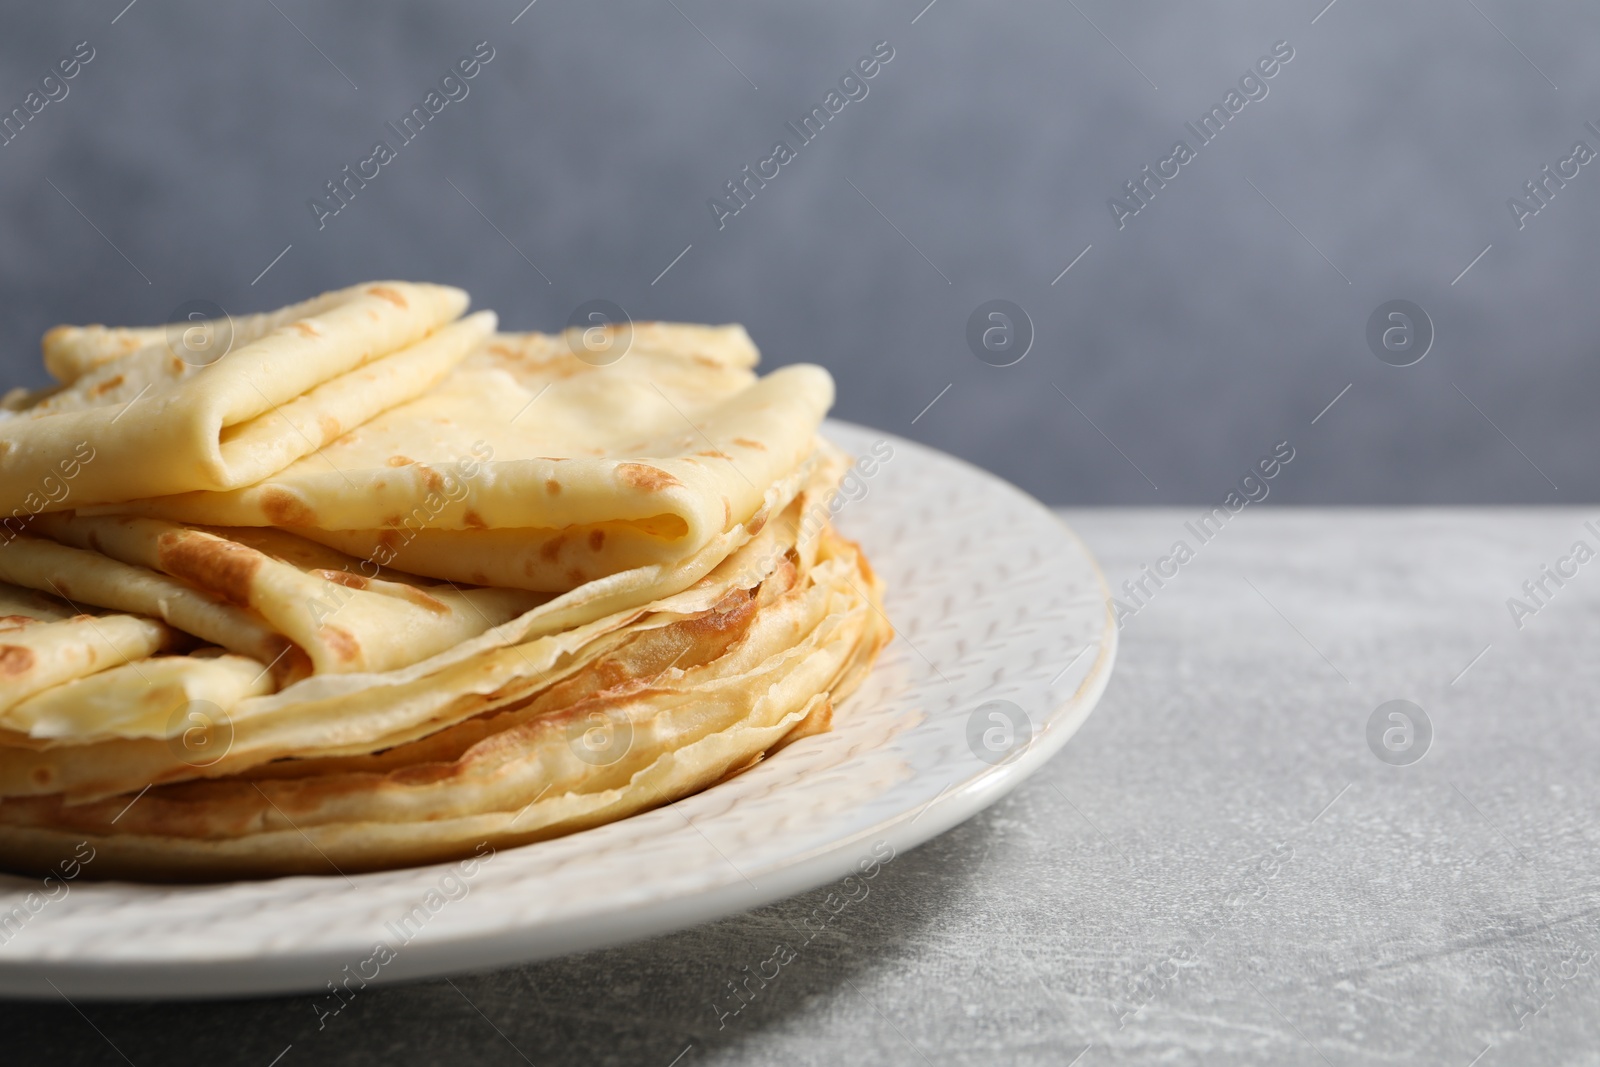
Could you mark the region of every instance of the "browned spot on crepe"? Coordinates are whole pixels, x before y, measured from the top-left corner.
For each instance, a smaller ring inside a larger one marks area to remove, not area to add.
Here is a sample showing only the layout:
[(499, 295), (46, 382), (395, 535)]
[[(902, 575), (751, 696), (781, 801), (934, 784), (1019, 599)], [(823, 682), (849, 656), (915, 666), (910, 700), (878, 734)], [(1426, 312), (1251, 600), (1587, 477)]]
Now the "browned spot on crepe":
[(324, 443), (331, 442), (340, 436), (342, 428), (338, 420), (330, 416), (324, 415), (319, 420), (319, 426), (322, 432)]
[(483, 529), (487, 528), (487, 523), (475, 511), (467, 510), (463, 517), (463, 522), (466, 527), (474, 529)]
[(305, 651), (294, 643), (284, 640), (274, 645), (282, 650), (272, 661), (271, 672), (280, 689), (314, 674), (312, 661)]
[(545, 484), (547, 493), (552, 496), (559, 495), (563, 488), (557, 479), (552, 478), (548, 478)]
[(588, 543), (591, 550), (597, 552), (601, 550), (603, 546), (605, 538), (605, 532), (599, 529), (595, 529), (590, 532), (588, 539)]
[(269, 521), (277, 526), (310, 526), (315, 525), (316, 516), (314, 511), (298, 497), (289, 491), (275, 487), (268, 487), (261, 492), (261, 506)]
[(20, 646), (0, 645), (0, 677), (22, 675), (34, 666), (36, 659), (33, 650)]
[(413, 460), (403, 455), (394, 455), (387, 460), (387, 464), (392, 467), (402, 467), (413, 463)]
[(719, 450), (706, 450), (694, 453), (697, 456), (712, 458), (717, 458), (731, 461), (731, 456)]
[(728, 593), (704, 615), (683, 620), (677, 625), (692, 635), (705, 635), (743, 628), (753, 616), (756, 608), (756, 601), (749, 591), (736, 588)]
[(112, 390), (123, 384), (125, 380), (124, 375), (118, 374), (94, 387), (94, 392), (97, 396)]
[(427, 487), (434, 492), (444, 492), (444, 478), (435, 470), (429, 467), (419, 465), (423, 480)]
[(175, 577), (181, 578), (241, 606), (250, 606), (253, 579), (265, 559), (263, 555), (242, 545), (191, 531), (165, 533), (157, 540), (158, 561), (162, 570)]
[(735, 437), (732, 442), (743, 447), (762, 451), (766, 451), (766, 446), (759, 442), (741, 437)]
[(293, 328), (304, 336), (312, 338), (321, 336), (314, 325), (307, 321), (298, 321), (293, 324)]
[(616, 469), (618, 477), (629, 487), (648, 492), (652, 492), (682, 484), (677, 479), (668, 473), (646, 465), (634, 463), (622, 463)]
[(548, 561), (554, 561), (560, 553), (565, 541), (565, 535), (558, 535), (540, 547), (540, 556)]
[(370, 294), (379, 297), (402, 309), (406, 309), (409, 305), (403, 296), (393, 289), (382, 286), (374, 286), (366, 291)]
[(347, 662), (353, 661), (360, 652), (360, 645), (349, 632), (339, 627), (331, 625), (324, 625), (319, 630), (319, 634), (340, 660)]

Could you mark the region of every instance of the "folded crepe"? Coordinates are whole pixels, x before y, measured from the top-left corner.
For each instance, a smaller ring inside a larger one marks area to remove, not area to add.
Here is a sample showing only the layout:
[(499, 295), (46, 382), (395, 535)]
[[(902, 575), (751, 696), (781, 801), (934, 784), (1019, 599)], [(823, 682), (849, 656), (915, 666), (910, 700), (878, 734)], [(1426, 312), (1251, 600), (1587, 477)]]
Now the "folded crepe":
[(594, 357), (592, 331), (495, 336), (492, 313), (459, 320), (466, 294), (436, 286), (373, 282), (259, 316), (141, 329), (58, 327), (43, 344), (57, 387), (0, 404), (0, 868), (41, 871), (87, 839), (97, 850), (90, 877), (190, 880), (372, 870), (467, 855), (487, 840), (500, 848), (600, 824), (701, 790), (830, 723), (836, 702), (854, 688), (890, 635), (878, 581), (858, 549), (825, 524), (848, 458), (816, 435), (833, 389), (821, 368), (796, 365), (758, 379), (756, 348), (741, 328), (646, 323), (606, 331), (604, 359)]
[(144, 658), (172, 645), (177, 637), (174, 631), (156, 619), (125, 614), (79, 615), (67, 603), (0, 581), (0, 726), (5, 724), (5, 713), (28, 698), (101, 671)]
[[(221, 490), (252, 484), (323, 447), (351, 428), (431, 388), (494, 329), (493, 313), (481, 313), (450, 326), (468, 304), (465, 292), (441, 286), (388, 282), (355, 287), (312, 301), (309, 314), (257, 316), (234, 335), (231, 344), (201, 345), (193, 352), (181, 341), (186, 328), (216, 336), (227, 324), (206, 323), (117, 332), (118, 343), (134, 342), (126, 353), (97, 362), (90, 355), (58, 359), (58, 369), (72, 380), (59, 389), (0, 408), (0, 516), (14, 524), (40, 512), (198, 490)], [(106, 338), (87, 343), (93, 327), (57, 335), (53, 347), (74, 351), (105, 345)]]
[[(189, 604), (216, 607), (215, 622), (173, 623), (222, 647), (249, 655), (293, 645), (293, 674), (376, 671), (406, 666), (519, 615), (545, 599), (537, 594), (505, 589), (461, 589), (390, 572), (281, 531), (207, 529), (160, 520), (56, 514), (39, 516), (31, 528), (53, 540), (22, 536), (0, 554), (0, 575), (19, 584), (58, 589), (68, 597), (79, 591), (85, 602), (153, 615), (172, 614)], [(261, 632), (270, 635), (263, 650)]]
[(87, 373), (138, 350), (154, 346), (182, 347), (187, 362), (198, 362), (223, 349), (248, 344), (277, 329), (320, 314), (348, 301), (355, 292), (373, 287), (366, 285), (327, 292), (311, 299), (270, 312), (253, 315), (183, 322), (153, 327), (121, 327), (61, 325), (48, 331), (42, 340), (43, 361), (48, 372), (63, 386), (70, 385)]
[(11, 867), (38, 868), (85, 839), (96, 848), (95, 875), (173, 881), (355, 872), (458, 858), (487, 842), (500, 849), (615, 820), (710, 786), (798, 737), (829, 728), (834, 705), (855, 687), (890, 634), (877, 603), (877, 584), (854, 546), (825, 530), (814, 564), (804, 576), (791, 565), (774, 571), (755, 592), (728, 595), (710, 612), (637, 635), (562, 681), (490, 714), (377, 754), (340, 759), (280, 760), (255, 773), (154, 788), (131, 805), (126, 796), (73, 805), (58, 795), (9, 800), (0, 805), (0, 859)]
[(577, 335), (496, 335), (423, 396), (394, 408), (253, 485), (132, 502), (114, 510), (202, 524), (282, 527), (355, 556), (436, 579), (562, 593), (621, 570), (684, 561), (759, 510), (767, 487), (794, 471), (813, 453), (815, 433), (834, 396), (831, 379), (822, 368), (795, 364), (758, 380), (750, 369), (759, 357), (743, 328), (635, 323), (625, 356), (604, 366), (591, 363)]
[(315, 675), (272, 694), (225, 706), (230, 746), (225, 757), (198, 767), (189, 750), (171, 744), (176, 731), (152, 734), (85, 722), (76, 734), (57, 734), (50, 741), (0, 732), (0, 798), (60, 793), (75, 804), (137, 790), (148, 785), (236, 773), (276, 759), (317, 754), (325, 757), (369, 753), (402, 744), (521, 698), (560, 679), (639, 628), (650, 628), (703, 615), (732, 593), (754, 588), (790, 560), (804, 566), (819, 542), (802, 517), (824, 507), (844, 469), (843, 457), (830, 447), (799, 476), (770, 489), (772, 521), (735, 530), (727, 543), (689, 570), (652, 568), (625, 573), (554, 599), (409, 667), (381, 672)]
[[(15, 704), (0, 715), (0, 728), (28, 736), (27, 742), (15, 737), (11, 743), (44, 748), (50, 740), (109, 735), (179, 738), (212, 716), (221, 717), (247, 697), (271, 692), (275, 686), (267, 666), (249, 658), (205, 648), (185, 655), (163, 655), (137, 660), (62, 684)], [(198, 705), (202, 712), (200, 720), (190, 716)]]

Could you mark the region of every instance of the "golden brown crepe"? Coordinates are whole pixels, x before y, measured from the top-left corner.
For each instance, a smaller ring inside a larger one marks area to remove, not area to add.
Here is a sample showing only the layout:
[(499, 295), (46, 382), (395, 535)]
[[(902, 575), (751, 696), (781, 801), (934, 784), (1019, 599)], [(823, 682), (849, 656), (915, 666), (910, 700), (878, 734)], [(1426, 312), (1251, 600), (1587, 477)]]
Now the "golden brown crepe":
[[(61, 386), (0, 403), (0, 583), (0, 868), (40, 871), (86, 839), (97, 849), (90, 877), (193, 880), (372, 870), (464, 856), (485, 841), (502, 848), (604, 823), (703, 789), (806, 735), (823, 731), (891, 634), (880, 604), (881, 586), (857, 547), (820, 522), (849, 460), (815, 435), (833, 395), (826, 371), (801, 365), (756, 378), (757, 352), (742, 328), (649, 323), (610, 332), (600, 360), (587, 333), (495, 335), (489, 312), (451, 323), (467, 304), (457, 290), (395, 282), (352, 287), (263, 315), (168, 328), (60, 327), (45, 337), (46, 364)], [(187, 328), (233, 339), (227, 355), (201, 364), (174, 357), (172, 335)]]
[[(190, 362), (182, 345), (147, 344), (84, 373), (25, 408), (0, 412), (0, 518), (204, 489), (225, 489), (251, 484), (308, 455), (381, 412), (424, 393), (494, 330), (494, 316), (485, 312), (449, 326), (466, 307), (466, 293), (445, 287), (393, 282), (350, 288), (338, 302), (220, 354), (212, 350)], [(47, 487), (63, 478), (62, 464), (77, 459), (66, 495), (56, 500)]]
[(57, 326), (46, 333), (41, 344), (45, 368), (62, 385), (71, 385), (85, 374), (146, 347), (181, 348), (186, 356), (203, 358), (215, 347), (239, 347), (253, 342), (282, 327), (321, 314), (347, 301), (353, 293), (368, 286), (360, 286), (349, 289), (332, 291), (276, 311), (249, 316), (184, 322), (152, 327), (110, 328), (102, 325), (80, 326)]
[(587, 363), (580, 345), (544, 335), (500, 335), (473, 353), (433, 390), (378, 417), (252, 486), (129, 503), (114, 510), (204, 524), (288, 528), (357, 557), (450, 581), (561, 593), (623, 569), (682, 561), (758, 511), (766, 488), (804, 463), (834, 392), (826, 371), (807, 365), (789, 366), (758, 380), (750, 370), (757, 356), (742, 328), (653, 323), (633, 325), (627, 354), (607, 366)]
[(80, 615), (63, 602), (0, 581), (0, 727), (5, 725), (4, 713), (30, 697), (94, 673), (149, 656), (169, 646), (176, 636), (170, 628), (154, 619), (122, 614)]
[[(146, 518), (92, 517), (41, 515), (30, 528), (57, 541), (51, 550), (71, 553), (70, 573), (55, 580), (76, 589), (97, 566), (139, 571), (176, 580), (167, 602), (204, 597), (245, 610), (273, 633), (293, 644), (317, 673), (380, 671), (409, 665), (518, 616), (546, 598), (510, 589), (459, 589), (447, 583), (428, 583), (376, 567), (281, 531), (208, 529)], [(224, 647), (249, 652), (226, 632), (198, 634)], [(157, 614), (159, 603), (128, 598), (115, 606)], [(33, 585), (28, 572), (15, 572), (12, 580)], [(99, 595), (85, 592), (81, 599), (98, 605)]]
[[(183, 880), (362, 871), (469, 855), (484, 840), (499, 849), (614, 820), (709, 786), (831, 714), (833, 704), (853, 689), (890, 633), (875, 603), (875, 581), (852, 545), (827, 532), (814, 571), (802, 580), (791, 565), (771, 577), (755, 595), (731, 595), (708, 615), (679, 624), (646, 649), (625, 648), (591, 663), (585, 673), (496, 714), (376, 756), (336, 761), (290, 760), (264, 765), (264, 773), (157, 787), (130, 805), (126, 795), (72, 806), (56, 795), (0, 803), (0, 852), (11, 866), (38, 867), (64, 847), (87, 839), (96, 849), (96, 876)], [(683, 646), (664, 664), (666, 648)]]
[[(224, 758), (197, 769), (188, 754), (163, 741), (138, 737), (103, 741), (86, 736), (82, 745), (0, 745), (0, 797), (65, 793), (74, 804), (134, 790), (152, 784), (232, 773), (274, 759), (310, 753), (344, 755), (363, 753), (405, 742), (512, 701), (579, 668), (587, 658), (603, 653), (630, 628), (655, 626), (708, 612), (733, 590), (754, 588), (792, 553), (813, 552), (815, 539), (800, 540), (800, 516), (830, 492), (844, 465), (836, 452), (821, 453), (804, 483), (773, 487), (778, 521), (738, 530), (739, 549), (720, 552), (714, 565), (697, 572), (669, 574), (670, 584), (642, 584), (654, 568), (615, 576), (546, 603), (501, 626), (411, 666), (378, 674), (332, 674), (312, 676), (277, 693), (230, 707), (230, 749)], [(617, 587), (608, 595), (599, 588), (609, 584)]]
[(237, 655), (196, 653), (184, 655), (164, 655), (134, 661), (51, 688), (13, 706), (0, 716), (0, 727), (27, 734), (31, 741), (65, 739), (78, 743), (113, 737), (174, 737), (192, 728), (184, 713), (197, 702), (219, 712), (227, 712), (248, 697), (270, 693), (275, 685), (265, 664)]

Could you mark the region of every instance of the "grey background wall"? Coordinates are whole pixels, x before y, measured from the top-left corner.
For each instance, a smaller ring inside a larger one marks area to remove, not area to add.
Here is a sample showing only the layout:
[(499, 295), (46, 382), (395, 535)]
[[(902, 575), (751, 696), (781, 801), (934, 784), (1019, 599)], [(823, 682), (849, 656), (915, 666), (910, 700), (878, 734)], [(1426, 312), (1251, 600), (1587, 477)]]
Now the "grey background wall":
[[(1600, 166), (1585, 166), (1519, 229), (1506, 201), (1581, 139), (1598, 151), (1600, 9), (1494, 0), (1179, 2), (976, 3), (966, 0), (738, 4), (701, 0), (482, 2), (438, 4), (82, 0), (8, 9), (0, 23), (0, 111), (17, 107), (56, 60), (88, 40), (95, 58), (0, 151), (0, 362), (7, 383), (40, 385), (36, 338), (56, 322), (155, 323), (196, 297), (244, 313), (379, 275), (459, 283), (513, 329), (559, 327), (581, 301), (607, 297), (636, 317), (745, 322), (773, 365), (808, 359), (829, 366), (841, 385), (837, 414), (926, 441), (1001, 473), (1051, 503), (1213, 503), (1280, 440), (1297, 450), (1270, 488), (1281, 502), (1576, 502), (1600, 496), (1592, 426), (1597, 393), (1596, 211)], [(306, 201), (371, 149), (480, 40), (495, 53), (470, 86), (321, 230)], [(895, 56), (721, 231), (705, 202), (780, 139), (880, 40)], [(1121, 230), (1106, 202), (1182, 137), (1279, 40), (1295, 55)], [(1437, 331), (1428, 356), (1409, 368), (1380, 363), (1364, 337), (1369, 314), (1396, 297), (1422, 305)], [(980, 363), (965, 341), (968, 315), (991, 297), (1021, 305), (1036, 334), (1027, 358), (1008, 368)]]

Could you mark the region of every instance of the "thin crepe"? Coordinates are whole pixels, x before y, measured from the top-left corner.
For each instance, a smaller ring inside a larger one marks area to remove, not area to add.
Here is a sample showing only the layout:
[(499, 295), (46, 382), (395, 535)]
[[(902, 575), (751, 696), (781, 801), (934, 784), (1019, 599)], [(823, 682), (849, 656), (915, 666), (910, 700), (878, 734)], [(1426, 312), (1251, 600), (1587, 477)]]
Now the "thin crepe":
[(4, 712), (29, 698), (67, 683), (150, 655), (173, 644), (177, 636), (169, 627), (153, 619), (124, 614), (80, 615), (61, 602), (0, 581), (0, 729), (7, 726)]
[[(252, 484), (306, 456), (379, 413), (422, 394), (440, 380), (494, 329), (492, 313), (482, 313), (447, 327), (466, 308), (466, 293), (445, 287), (395, 282), (354, 287), (315, 314), (286, 323), (207, 362), (162, 344), (149, 344), (78, 375), (70, 385), (38, 398), (23, 408), (0, 411), (0, 515), (14, 520), (45, 511), (206, 489), (217, 490)], [(51, 488), (61, 484), (70, 463), (64, 494)]]
[(90, 605), (163, 622), (171, 628), (272, 665), (279, 679), (285, 681), (311, 673), (310, 659), (284, 636), (274, 631), (259, 615), (170, 576), (142, 567), (132, 566), (90, 550), (73, 548), (34, 536), (17, 536), (0, 551), (0, 581), (50, 592), (79, 605)]
[(320, 451), (249, 487), (129, 503), (119, 511), (215, 525), (285, 527), (358, 557), (443, 580), (561, 593), (622, 570), (685, 560), (758, 511), (766, 488), (796, 469), (812, 451), (815, 432), (834, 395), (828, 372), (810, 365), (788, 366), (758, 380), (750, 371), (757, 353), (740, 327), (709, 328), (656, 323), (632, 326), (630, 350), (613, 364), (595, 366), (559, 336), (500, 335), (472, 355), (434, 390), (359, 427)]
[[(439, 752), (423, 743), (407, 758), (367, 768), (333, 767), (309, 776), (264, 775), (154, 788), (131, 808), (123, 797), (70, 806), (55, 795), (0, 804), (0, 860), (14, 868), (44, 867), (63, 845), (88, 839), (97, 850), (94, 876), (178, 880), (358, 871), (454, 858), (487, 844), (500, 848), (565, 833), (655, 807), (712, 784), (830, 717), (833, 703), (853, 689), (889, 634), (876, 601), (880, 587), (854, 546), (825, 530), (816, 567), (802, 580), (792, 566), (773, 573), (773, 589), (724, 606), (705, 629), (733, 631), (662, 667), (657, 656), (648, 670), (606, 677), (605, 663), (595, 663), (587, 694), (540, 708), (536, 700), (495, 717), (473, 737)], [(598, 748), (588, 745), (593, 730), (602, 735)]]
[(201, 749), (213, 741), (210, 735), (214, 722), (247, 697), (269, 693), (275, 688), (266, 665), (255, 660), (234, 655), (186, 655), (152, 656), (54, 687), (17, 704), (0, 716), (0, 727), (26, 734), (31, 741), (69, 739), (78, 743), (116, 737), (177, 739), (185, 750)]
[(815, 434), (833, 394), (826, 371), (801, 365), (756, 378), (757, 352), (742, 328), (653, 323), (498, 337), (488, 312), (459, 321), (466, 294), (436, 286), (375, 282), (253, 317), (132, 329), (60, 327), (43, 342), (55, 388), (0, 398), (0, 675), (0, 766), (0, 868), (45, 869), (62, 846), (96, 845), (95, 877), (183, 880), (381, 869), (516, 845), (621, 818), (712, 785), (832, 723), (836, 701), (855, 687), (890, 634), (877, 580), (856, 546), (817, 524), (848, 462)]
[(164, 743), (138, 738), (39, 749), (0, 744), (0, 798), (64, 792), (74, 805), (159, 783), (236, 773), (275, 759), (308, 755), (358, 755), (409, 742), (476, 715), (508, 705), (560, 680), (625, 637), (627, 628), (664, 625), (710, 611), (733, 590), (755, 588), (793, 553), (802, 566), (813, 556), (815, 539), (800, 541), (801, 516), (832, 491), (843, 468), (844, 457), (831, 448), (806, 467), (803, 484), (798, 477), (769, 489), (770, 507), (780, 521), (766, 522), (767, 507), (757, 530), (740, 527), (715, 547), (715, 561), (700, 558), (690, 570), (650, 568), (618, 575), (563, 596), (419, 664), (387, 673), (316, 675), (269, 696), (245, 700), (231, 710), (231, 747), (225, 757), (200, 768)]
[(31, 528), (53, 540), (22, 536), (0, 552), (0, 577), (42, 589), (56, 589), (80, 602), (161, 616), (172, 625), (221, 646), (277, 666), (284, 657), (288, 673), (352, 673), (390, 670), (415, 663), (520, 615), (544, 599), (536, 594), (507, 589), (467, 589), (425, 583), (376, 568), (281, 531), (202, 529), (160, 520), (51, 514), (39, 516)]
[(165, 347), (174, 342), (189, 348), (205, 346), (223, 337), (235, 348), (254, 342), (272, 331), (329, 310), (348, 300), (354, 289), (329, 291), (314, 298), (267, 313), (149, 327), (108, 327), (101, 325), (54, 327), (44, 335), (41, 345), (45, 368), (63, 386), (70, 385), (89, 372), (147, 347)]

